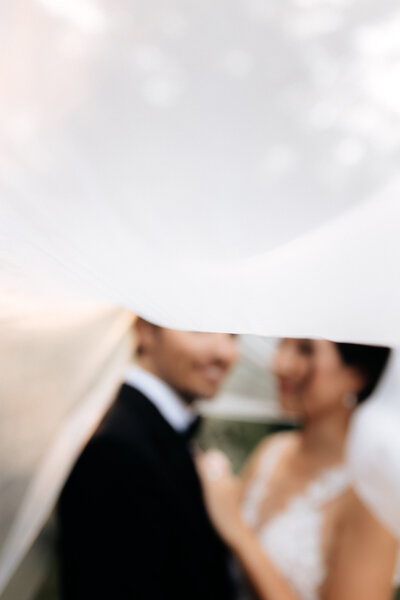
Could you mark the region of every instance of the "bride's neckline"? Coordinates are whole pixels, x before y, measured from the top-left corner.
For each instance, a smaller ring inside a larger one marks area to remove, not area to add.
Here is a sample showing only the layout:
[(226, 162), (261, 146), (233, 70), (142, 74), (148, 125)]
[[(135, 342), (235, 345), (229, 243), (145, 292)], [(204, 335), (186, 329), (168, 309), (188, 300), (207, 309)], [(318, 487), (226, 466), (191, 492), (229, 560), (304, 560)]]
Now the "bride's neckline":
[[(270, 515), (268, 519), (264, 523), (259, 519), (258, 527), (267, 526), (269, 522), (290, 510), (291, 507), (301, 502), (309, 504), (317, 508), (339, 495), (348, 485), (348, 474), (344, 462), (340, 462), (320, 469), (296, 492), (288, 496), (280, 507)], [(261, 509), (262, 501), (268, 494), (268, 490), (272, 476), (279, 464), (285, 451), (290, 443), (290, 439), (284, 437), (275, 440), (271, 446), (267, 448), (263, 457), (261, 457), (261, 463), (253, 485), (256, 485), (257, 476), (262, 482), (262, 488), (259, 500), (259, 509)]]

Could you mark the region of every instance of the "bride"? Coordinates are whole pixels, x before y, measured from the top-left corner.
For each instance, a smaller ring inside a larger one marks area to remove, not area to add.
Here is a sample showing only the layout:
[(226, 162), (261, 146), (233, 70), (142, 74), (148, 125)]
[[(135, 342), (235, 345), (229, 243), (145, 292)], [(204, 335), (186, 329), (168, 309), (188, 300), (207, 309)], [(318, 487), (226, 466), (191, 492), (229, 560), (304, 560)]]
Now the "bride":
[(373, 391), (386, 365), (390, 352), (388, 348), (339, 343), (323, 340), (283, 339), (274, 356), (273, 368), (277, 381), (280, 401), (284, 409), (298, 417), (302, 425), (301, 431), (277, 434), (264, 440), (250, 458), (241, 478), (233, 477), (226, 456), (217, 451), (209, 451), (199, 457), (198, 467), (210, 516), (216, 528), (237, 557), (257, 597), (264, 600), (386, 600), (392, 597), (397, 548), (397, 541), (372, 515), (352, 491), (345, 462), (345, 448), (352, 413)]

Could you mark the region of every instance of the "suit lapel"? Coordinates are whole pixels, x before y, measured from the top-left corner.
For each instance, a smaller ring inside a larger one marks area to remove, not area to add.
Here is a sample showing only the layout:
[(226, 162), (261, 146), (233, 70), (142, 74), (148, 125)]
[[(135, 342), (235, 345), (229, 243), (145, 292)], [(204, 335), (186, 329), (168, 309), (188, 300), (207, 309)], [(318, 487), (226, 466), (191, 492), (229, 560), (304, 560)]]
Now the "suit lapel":
[[(164, 478), (177, 490), (189, 492), (197, 498), (201, 498), (201, 487), (187, 441), (170, 425), (148, 398), (135, 388), (124, 383), (116, 401), (114, 410), (121, 413), (121, 418), (126, 426), (127, 434), (127, 440), (134, 444), (134, 437), (137, 431), (137, 424), (140, 423), (144, 429), (143, 434), (146, 443), (163, 472)], [(132, 425), (132, 431), (129, 433), (129, 425)]]

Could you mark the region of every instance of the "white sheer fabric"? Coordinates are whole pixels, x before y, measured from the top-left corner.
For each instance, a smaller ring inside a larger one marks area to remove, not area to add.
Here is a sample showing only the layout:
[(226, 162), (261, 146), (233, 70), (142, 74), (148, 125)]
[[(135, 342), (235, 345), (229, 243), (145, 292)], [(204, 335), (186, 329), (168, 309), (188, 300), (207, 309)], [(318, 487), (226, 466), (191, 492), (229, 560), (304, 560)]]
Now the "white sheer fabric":
[[(395, 75), (400, 67), (396, 23), (400, 18), (395, 0), (338, 2), (323, 4), (295, 0), (242, 2), (178, 0), (171, 2), (132, 0), (68, 2), (64, 0), (17, 0), (1, 5), (1, 49), (0, 70), (6, 83), (0, 90), (1, 121), (0, 170), (0, 254), (2, 283), (42, 297), (71, 295), (122, 305), (172, 327), (234, 331), (271, 335), (311, 335), (365, 341), (400, 342), (399, 290), (398, 278), (400, 206), (398, 200), (399, 186), (385, 187), (397, 173), (400, 136), (400, 100)], [(371, 194), (376, 201), (364, 207)]]
[[(4, 538), (55, 431), (86, 398), (89, 382), (98, 382), (99, 415), (113, 385), (101, 384), (114, 351), (122, 351), (111, 369), (114, 378), (126, 357), (125, 337), (129, 319), (124, 312), (113, 313), (118, 323), (102, 319), (104, 305), (122, 306), (168, 327), (274, 335), (321, 336), (339, 340), (400, 344), (400, 236), (399, 182), (389, 184), (397, 174), (400, 125), (398, 6), (396, 0), (364, 0), (321, 2), (298, 0), (203, 0), (112, 0), (15, 0), (0, 4), (0, 188), (0, 300), (2, 376), (0, 386), (2, 420), (0, 504), (10, 506), (0, 538), (5, 553), (0, 563), (0, 589), (39, 527), (39, 518), (24, 537), (17, 524), (8, 543)], [(37, 435), (39, 452), (25, 451), (31, 434)], [(19, 465), (8, 466), (8, 459), (22, 457)], [(52, 487), (45, 504), (54, 496)]]
[[(371, 509), (390, 530), (400, 539), (400, 439), (398, 433), (400, 410), (400, 353), (398, 349), (392, 357), (384, 377), (373, 398), (358, 410), (352, 424), (348, 448), (348, 461), (353, 481), (358, 492), (362, 498)], [(400, 581), (400, 567), (398, 571)]]
[(125, 311), (91, 306), (47, 307), (28, 304), (14, 296), (13, 310), (1, 322), (0, 361), (1, 365), (0, 394), (0, 591), (4, 588), (9, 578), (36, 537), (49, 515), (72, 462), (100, 417), (109, 404), (123, 376), (130, 354), (132, 337), (129, 333), (132, 316)]

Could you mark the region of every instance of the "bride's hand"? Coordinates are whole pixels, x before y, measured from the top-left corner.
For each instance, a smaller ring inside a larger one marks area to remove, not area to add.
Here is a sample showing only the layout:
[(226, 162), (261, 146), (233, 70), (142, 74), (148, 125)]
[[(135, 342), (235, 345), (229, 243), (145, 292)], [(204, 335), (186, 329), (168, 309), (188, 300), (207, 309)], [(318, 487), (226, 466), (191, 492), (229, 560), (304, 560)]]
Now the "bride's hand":
[(199, 474), (203, 489), (205, 502), (210, 518), (219, 534), (228, 544), (233, 545), (238, 537), (240, 537), (240, 531), (243, 526), (240, 510), (240, 482), (238, 478), (233, 475), (230, 463), (226, 456), (221, 452), (217, 450), (211, 450), (199, 455), (196, 460), (197, 469)]

